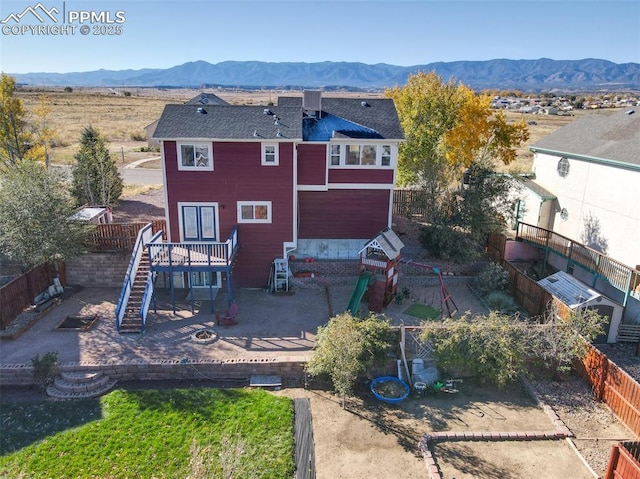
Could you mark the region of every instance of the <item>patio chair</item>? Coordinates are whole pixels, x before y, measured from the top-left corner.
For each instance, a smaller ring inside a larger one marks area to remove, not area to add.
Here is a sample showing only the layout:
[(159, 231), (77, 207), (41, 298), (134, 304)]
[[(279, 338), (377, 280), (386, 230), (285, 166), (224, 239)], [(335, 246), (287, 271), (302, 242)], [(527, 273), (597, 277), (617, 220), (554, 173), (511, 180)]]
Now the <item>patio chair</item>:
[(228, 311), (218, 312), (215, 313), (216, 317), (216, 321), (217, 325), (222, 325), (226, 327), (230, 326), (237, 325), (236, 316), (237, 316), (239, 307), (236, 303), (232, 303), (230, 306)]

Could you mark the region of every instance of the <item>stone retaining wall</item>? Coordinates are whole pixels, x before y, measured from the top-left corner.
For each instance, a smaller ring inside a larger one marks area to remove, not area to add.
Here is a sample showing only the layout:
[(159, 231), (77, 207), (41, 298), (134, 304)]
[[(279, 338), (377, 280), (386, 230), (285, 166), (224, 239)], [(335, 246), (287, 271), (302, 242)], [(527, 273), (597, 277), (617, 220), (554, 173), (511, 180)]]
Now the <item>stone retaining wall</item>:
[(87, 287), (97, 287), (118, 288), (122, 286), (127, 269), (131, 256), (130, 254), (108, 253), (87, 253), (75, 258), (70, 259), (65, 263), (66, 267), (66, 283), (69, 285), (81, 285)]
[[(101, 370), (112, 379), (123, 380), (153, 380), (208, 379), (218, 380), (231, 379), (248, 379), (253, 375), (277, 375), (285, 379), (304, 380), (304, 368), (308, 357), (285, 357), (277, 359), (255, 358), (256, 359), (241, 358), (225, 360), (169, 360), (148, 362), (141, 360), (134, 360), (121, 363), (112, 362), (104, 363), (69, 363), (61, 365), (60, 370), (66, 372), (97, 371)], [(33, 368), (27, 364), (0, 366), (0, 384), (4, 385), (25, 386), (33, 385)]]

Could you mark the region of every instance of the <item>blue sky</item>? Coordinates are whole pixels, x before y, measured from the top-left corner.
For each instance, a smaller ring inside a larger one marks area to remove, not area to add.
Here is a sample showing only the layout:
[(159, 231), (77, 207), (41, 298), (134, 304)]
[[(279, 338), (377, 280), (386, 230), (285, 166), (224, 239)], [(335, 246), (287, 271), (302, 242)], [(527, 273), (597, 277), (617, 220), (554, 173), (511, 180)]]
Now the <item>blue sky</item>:
[[(410, 65), (468, 60), (552, 58), (558, 60), (600, 58), (619, 63), (640, 62), (640, 3), (636, 0), (504, 0), (500, 1), (424, 0), (403, 1), (383, 0), (340, 1), (334, 0), (245, 1), (137, 0), (40, 0), (24, 1), (2, 0), (0, 4), (0, 22), (40, 3), (48, 12), (55, 8), (60, 12), (108, 12), (110, 21), (121, 11), (122, 24), (102, 22), (105, 32), (122, 28), (118, 35), (93, 35), (94, 27), (101, 28), (99, 23), (70, 23), (77, 29), (71, 34), (35, 35), (18, 27), (55, 25), (49, 18), (42, 23), (29, 13), (19, 20), (7, 19), (0, 35), (0, 69), (5, 73), (60, 72), (154, 68), (166, 68), (197, 60), (216, 63), (228, 60), (278, 62), (350, 61)], [(78, 31), (83, 24), (93, 30), (85, 36)], [(64, 23), (59, 13), (57, 26)]]

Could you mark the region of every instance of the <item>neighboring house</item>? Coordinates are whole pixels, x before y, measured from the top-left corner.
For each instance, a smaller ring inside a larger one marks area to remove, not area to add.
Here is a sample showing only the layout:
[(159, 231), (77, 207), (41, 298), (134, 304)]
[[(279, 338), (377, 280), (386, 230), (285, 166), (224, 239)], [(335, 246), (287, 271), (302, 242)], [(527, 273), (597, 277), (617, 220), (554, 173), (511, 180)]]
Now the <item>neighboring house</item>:
[(159, 120), (157, 119), (151, 123), (144, 127), (147, 140), (147, 146), (150, 148), (160, 147), (160, 142), (156, 139), (153, 136)]
[(640, 236), (640, 211), (637, 191), (640, 184), (640, 113), (628, 109), (624, 111), (600, 111), (587, 114), (542, 139), (529, 148), (534, 153), (533, 166), (534, 179), (525, 181), (520, 208), (520, 221), (552, 230), (603, 253), (631, 267), (640, 266), (640, 249), (638, 243)]
[(203, 92), (184, 103), (187, 104), (205, 106), (212, 106), (216, 105), (221, 106), (227, 106), (230, 104), (224, 100), (213, 93), (209, 93)]
[[(393, 192), (396, 175), (398, 144), (404, 138), (393, 101), (389, 99), (322, 98), (320, 91), (305, 91), (303, 97), (281, 97), (275, 107), (187, 104), (166, 106), (154, 134), (162, 145), (167, 231), (169, 242), (202, 244), (230, 241), (239, 245), (239, 252), (224, 273), (233, 274), (234, 282), (241, 286), (264, 287), (268, 281), (274, 259), (287, 259), (290, 255), (329, 258), (356, 258), (364, 242), (391, 225)], [(218, 268), (187, 278), (191, 286), (219, 286)]]

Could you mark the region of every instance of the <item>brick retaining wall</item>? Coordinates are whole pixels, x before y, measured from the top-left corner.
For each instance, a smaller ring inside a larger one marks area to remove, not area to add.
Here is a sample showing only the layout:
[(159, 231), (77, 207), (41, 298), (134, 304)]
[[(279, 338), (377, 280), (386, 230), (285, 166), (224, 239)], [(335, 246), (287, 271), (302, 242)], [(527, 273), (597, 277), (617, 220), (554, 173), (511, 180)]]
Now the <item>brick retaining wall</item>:
[[(225, 360), (174, 360), (152, 361), (134, 360), (121, 363), (112, 362), (104, 363), (69, 363), (61, 365), (60, 370), (67, 372), (94, 371), (101, 370), (112, 379), (123, 380), (164, 380), (187, 379), (212, 379), (216, 380), (231, 379), (248, 379), (253, 375), (277, 375), (285, 379), (304, 380), (304, 367), (308, 358), (302, 355), (301, 357), (285, 357), (276, 359), (256, 358), (252, 359), (240, 358)], [(33, 368), (29, 364), (0, 365), (0, 384), (4, 385), (25, 386), (33, 385)]]
[(88, 253), (71, 259), (66, 262), (66, 279), (68, 285), (81, 285), (87, 287), (97, 287), (118, 288), (122, 286), (130, 259), (130, 254), (110, 253)]

